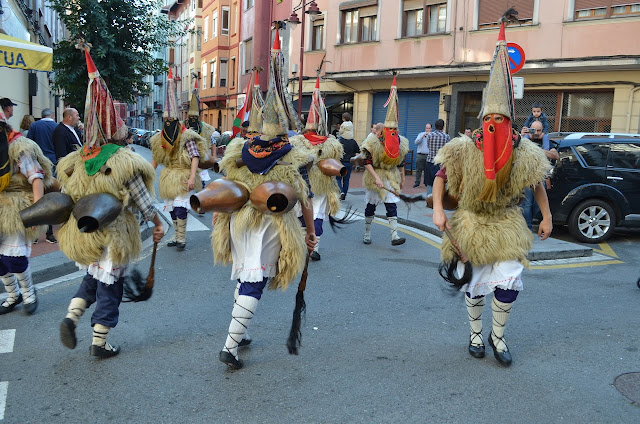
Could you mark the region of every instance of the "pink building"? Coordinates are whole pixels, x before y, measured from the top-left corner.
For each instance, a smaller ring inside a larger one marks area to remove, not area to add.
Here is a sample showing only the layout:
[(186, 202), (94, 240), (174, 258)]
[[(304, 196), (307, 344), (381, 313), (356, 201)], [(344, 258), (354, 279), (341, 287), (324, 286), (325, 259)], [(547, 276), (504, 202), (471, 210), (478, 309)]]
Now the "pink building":
[[(347, 110), (353, 113), (357, 139), (365, 138), (372, 122), (382, 121), (385, 111), (382, 106), (387, 98), (393, 70), (397, 70), (400, 96), (401, 131), (412, 141), (425, 124), (440, 118), (445, 119), (450, 135), (478, 125), (477, 116), (497, 37), (496, 22), (508, 7), (515, 5), (519, 13), (520, 25), (510, 25), (507, 30), (507, 41), (518, 43), (526, 53), (526, 65), (516, 76), (524, 78), (524, 96), (516, 101), (517, 113), (516, 125), (521, 126), (530, 112), (532, 102), (540, 102), (549, 118), (550, 130), (637, 132), (640, 124), (640, 45), (636, 42), (640, 29), (640, 1), (635, 0), (418, 0), (317, 0), (322, 15), (306, 15), (303, 74), (305, 99), (312, 91), (316, 69), (324, 56), (329, 63), (324, 64), (322, 88), (331, 112), (331, 123), (336, 124), (341, 111)], [(300, 74), (299, 48), (289, 48), (291, 77), (296, 88)], [(274, 19), (285, 18), (299, 2), (283, 0), (277, 7), (286, 9)], [(290, 46), (300, 46), (301, 24), (290, 31)], [(302, 10), (296, 12), (302, 20)]]

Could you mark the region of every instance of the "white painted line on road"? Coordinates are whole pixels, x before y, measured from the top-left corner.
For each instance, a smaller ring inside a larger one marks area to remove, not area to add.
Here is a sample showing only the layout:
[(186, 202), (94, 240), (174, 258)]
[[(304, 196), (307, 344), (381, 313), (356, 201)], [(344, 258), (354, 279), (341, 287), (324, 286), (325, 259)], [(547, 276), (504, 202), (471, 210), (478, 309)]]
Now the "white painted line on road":
[(16, 329), (9, 329), (7, 330), (0, 330), (0, 353), (9, 353), (13, 352), (15, 336)]
[[(81, 270), (74, 272), (54, 279), (40, 283), (35, 285), (36, 288), (40, 290), (51, 286), (78, 278), (82, 277), (86, 274), (86, 270)], [(7, 293), (2, 293), (0, 296), (0, 301), (4, 301), (8, 297)]]
[(6, 405), (6, 401), (8, 389), (8, 382), (0, 382), (0, 420), (4, 420), (4, 414)]
[[(187, 219), (187, 225), (186, 230), (187, 232), (200, 231), (210, 231), (210, 228), (203, 224), (192, 216), (191, 219)], [(171, 222), (172, 219), (168, 210), (165, 210), (163, 203), (155, 204), (156, 209)]]

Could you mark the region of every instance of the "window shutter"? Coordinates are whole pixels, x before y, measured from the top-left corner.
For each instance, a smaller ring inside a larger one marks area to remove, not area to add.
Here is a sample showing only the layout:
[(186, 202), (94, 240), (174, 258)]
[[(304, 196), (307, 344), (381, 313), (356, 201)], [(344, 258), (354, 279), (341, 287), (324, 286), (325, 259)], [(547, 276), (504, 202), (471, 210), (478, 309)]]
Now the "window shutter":
[(378, 2), (377, 0), (350, 0), (352, 1), (348, 1), (340, 3), (339, 8), (341, 11), (360, 8), (362, 7), (373, 6), (377, 6)]
[(575, 0), (575, 10), (593, 9), (597, 8), (610, 7), (613, 1), (610, 0)]
[(518, 13), (518, 17), (520, 20), (529, 19), (533, 19), (534, 0), (512, 0), (506, 2), (507, 4), (505, 8), (501, 13), (504, 13), (509, 7), (514, 6)]
[(425, 1), (426, 0), (405, 0), (403, 4), (403, 10), (406, 11), (422, 9), (424, 7)]
[(359, 16), (360, 18), (372, 16), (377, 16), (378, 11), (378, 7), (376, 6), (370, 6), (363, 8), (359, 9)]
[(511, 7), (515, 7), (518, 12), (518, 18), (521, 20), (533, 18), (534, 0), (480, 0), (479, 5), (478, 25), (497, 22), (502, 16), (505, 11)]
[(423, 3), (425, 3), (425, 5), (445, 4), (448, 2), (445, 0), (427, 0)]

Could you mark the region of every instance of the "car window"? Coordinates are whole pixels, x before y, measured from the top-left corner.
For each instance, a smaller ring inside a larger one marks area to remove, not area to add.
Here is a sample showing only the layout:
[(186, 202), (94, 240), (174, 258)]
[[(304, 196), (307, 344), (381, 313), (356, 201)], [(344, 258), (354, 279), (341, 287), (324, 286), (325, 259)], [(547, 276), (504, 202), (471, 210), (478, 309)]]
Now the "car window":
[(575, 149), (584, 160), (588, 166), (597, 167), (604, 167), (607, 162), (607, 157), (609, 149), (609, 143), (586, 143), (586, 144), (575, 146)]
[(640, 143), (613, 143), (610, 149), (610, 153), (608, 163), (608, 167), (628, 169), (640, 169)]

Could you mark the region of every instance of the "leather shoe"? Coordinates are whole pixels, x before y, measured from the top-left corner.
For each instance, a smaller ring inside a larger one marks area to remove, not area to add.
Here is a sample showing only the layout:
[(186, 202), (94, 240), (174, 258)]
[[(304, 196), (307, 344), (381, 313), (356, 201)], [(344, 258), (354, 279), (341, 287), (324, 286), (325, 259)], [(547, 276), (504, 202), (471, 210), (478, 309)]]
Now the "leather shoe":
[(252, 339), (242, 339), (238, 345), (240, 347), (245, 347), (250, 345), (252, 341)]
[(37, 293), (35, 287), (33, 287), (34, 293), (34, 298), (35, 298), (34, 302), (28, 303), (25, 302), (23, 306), (24, 306), (24, 311), (27, 315), (31, 315), (34, 314), (37, 308), (38, 304)]
[(107, 358), (115, 356), (119, 354), (120, 350), (120, 346), (112, 346), (106, 342), (105, 346), (91, 345), (90, 348), (90, 355), (95, 356), (101, 358)]
[(479, 346), (475, 346), (470, 343), (468, 347), (468, 350), (471, 356), (475, 358), (484, 358), (485, 354), (485, 348), (484, 344)]
[(415, 188), (419, 187), (420, 183), (414, 183), (413, 188)]
[(76, 326), (74, 322), (69, 318), (65, 318), (60, 325), (60, 340), (64, 346), (70, 349), (74, 349), (77, 345), (77, 340), (75, 332)]
[(242, 368), (243, 366), (243, 362), (235, 358), (232, 354), (226, 351), (221, 351), (219, 355), (219, 360), (227, 365), (230, 369), (237, 370)]
[(492, 335), (490, 334), (488, 341), (494, 352), (494, 356), (498, 362), (502, 365), (506, 367), (510, 366), (512, 362), (512, 358), (508, 349), (502, 352), (497, 350), (492, 339)]
[(175, 247), (177, 244), (178, 243), (174, 240), (170, 241), (167, 244), (168, 247)]
[(6, 314), (12, 311), (18, 304), (22, 303), (23, 299), (22, 294), (19, 294), (17, 299), (13, 303), (6, 306), (2, 305), (4, 304), (0, 304), (0, 315)]
[(367, 245), (371, 244), (372, 242), (371, 238), (365, 236), (363, 239), (363, 243)]
[(393, 239), (391, 243), (394, 246), (402, 245), (403, 244), (407, 241), (406, 240), (405, 238), (399, 238), (397, 239)]
[(312, 251), (312, 253), (310, 255), (310, 259), (314, 261), (319, 261), (321, 258), (320, 254), (316, 251)]
[(176, 247), (178, 251), (183, 251), (185, 249), (186, 245), (186, 243), (176, 242)]
[(340, 198), (340, 200), (345, 200), (346, 196), (346, 193), (341, 193)]

